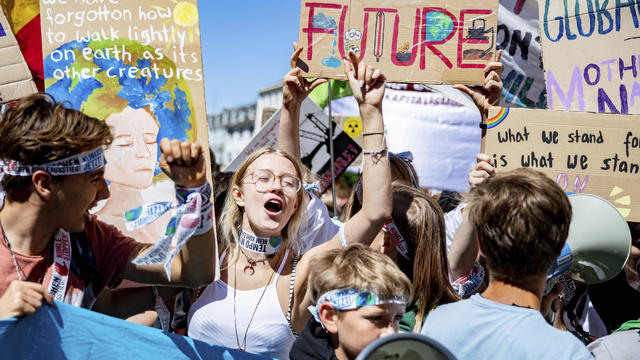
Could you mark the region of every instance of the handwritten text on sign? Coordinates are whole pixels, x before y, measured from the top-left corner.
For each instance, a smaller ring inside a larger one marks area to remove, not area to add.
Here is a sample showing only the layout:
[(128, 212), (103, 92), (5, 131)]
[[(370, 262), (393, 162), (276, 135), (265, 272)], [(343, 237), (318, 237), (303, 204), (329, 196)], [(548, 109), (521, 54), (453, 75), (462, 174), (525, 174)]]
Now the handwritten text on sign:
[(316, 1), (302, 0), (299, 39), (299, 43), (306, 46), (301, 58), (310, 66), (309, 75), (344, 79), (342, 65), (350, 51), (354, 52), (359, 58), (380, 68), (390, 81), (396, 82), (433, 83), (482, 83), (484, 65), (493, 59), (495, 54), (497, 19), (497, 2), (486, 0), (472, 2), (463, 0), (451, 1), (440, 0), (401, 2), (393, 0), (336, 0)]
[(492, 156), (498, 170), (525, 167), (531, 167), (544, 172), (557, 181), (566, 192), (583, 192), (600, 196), (613, 203), (627, 220), (640, 221), (640, 188), (636, 185), (640, 179), (640, 116), (584, 113), (508, 108), (491, 108), (487, 133), (484, 139), (486, 153)]
[(640, 63), (639, 59), (640, 37), (637, 36), (640, 25), (640, 0), (619, 0), (613, 1), (573, 0), (569, 1), (541, 0), (539, 4), (539, 12), (542, 23), (541, 36), (546, 77), (549, 109), (561, 110), (640, 114), (640, 86), (639, 77)]

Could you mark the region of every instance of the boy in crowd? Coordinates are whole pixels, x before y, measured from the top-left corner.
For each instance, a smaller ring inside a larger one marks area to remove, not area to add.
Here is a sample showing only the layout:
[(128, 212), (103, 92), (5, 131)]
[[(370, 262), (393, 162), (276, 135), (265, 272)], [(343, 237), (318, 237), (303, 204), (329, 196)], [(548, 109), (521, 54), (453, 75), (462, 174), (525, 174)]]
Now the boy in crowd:
[(355, 244), (343, 249), (332, 250), (316, 257), (310, 273), (308, 290), (318, 305), (309, 309), (313, 316), (308, 320), (302, 333), (294, 344), (290, 354), (290, 359), (327, 359), (352, 360), (370, 343), (378, 338), (398, 332), (399, 321), (404, 314), (407, 300), (411, 298), (412, 286), (409, 280), (388, 256), (362, 245)]
[[(163, 139), (160, 144), (161, 151), (160, 168), (176, 183), (179, 201), (185, 202), (188, 194), (195, 192), (201, 193), (202, 212), (192, 216), (204, 216), (194, 231), (194, 235), (173, 261), (169, 280), (162, 265), (134, 264), (131, 260), (147, 252), (151, 246), (139, 243), (125, 236), (113, 226), (100, 221), (87, 212), (100, 201), (109, 197), (109, 190), (104, 178), (104, 149), (113, 139), (109, 128), (105, 123), (74, 110), (68, 109), (45, 94), (35, 94), (21, 100), (3, 114), (0, 123), (0, 195), (5, 202), (0, 211), (0, 319), (32, 314), (41, 306), (43, 300), (53, 306), (53, 299), (90, 309), (99, 293), (106, 286), (115, 287), (123, 278), (142, 283), (196, 287), (212, 281), (216, 258), (212, 222), (207, 216), (211, 206), (206, 203), (210, 194), (210, 186), (206, 183), (204, 158), (199, 144)], [(154, 296), (149, 288), (148, 301), (137, 302), (131, 312), (141, 311), (152, 307)]]
[(561, 251), (568, 235), (572, 214), (571, 206), (566, 195), (557, 184), (540, 172), (529, 169), (518, 169), (489, 178), (485, 184), (470, 191), (467, 208), (469, 219), (477, 234), (481, 252), (486, 256), (490, 277), (489, 287), (481, 294), (477, 294), (468, 299), (438, 307), (427, 317), (422, 333), (442, 343), (459, 359), (592, 359), (591, 354), (581, 342), (571, 334), (554, 328), (546, 322), (541, 313), (541, 300), (546, 281), (547, 273)]

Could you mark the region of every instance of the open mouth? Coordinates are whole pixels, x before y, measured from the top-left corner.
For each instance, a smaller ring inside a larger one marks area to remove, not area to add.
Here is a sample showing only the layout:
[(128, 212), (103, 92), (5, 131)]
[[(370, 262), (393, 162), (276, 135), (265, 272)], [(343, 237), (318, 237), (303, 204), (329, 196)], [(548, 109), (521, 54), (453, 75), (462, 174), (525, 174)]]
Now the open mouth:
[(265, 203), (264, 207), (267, 211), (269, 213), (274, 215), (280, 213), (282, 210), (283, 206), (282, 202), (276, 199), (271, 199)]

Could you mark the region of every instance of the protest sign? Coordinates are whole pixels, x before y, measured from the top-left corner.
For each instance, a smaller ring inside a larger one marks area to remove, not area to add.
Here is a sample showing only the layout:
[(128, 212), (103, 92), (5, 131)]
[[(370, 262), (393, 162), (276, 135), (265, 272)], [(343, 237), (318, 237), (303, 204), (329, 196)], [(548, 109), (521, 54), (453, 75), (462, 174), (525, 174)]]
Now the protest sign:
[(503, 88), (501, 100), (501, 106), (536, 108), (546, 108), (546, 91), (544, 73), (542, 69), (538, 7), (538, 0), (500, 0), (499, 5), (497, 35), (497, 49), (503, 49), (501, 60), (503, 64), (503, 69), (501, 77), (503, 82)]
[[(331, 170), (329, 148), (329, 119), (322, 109), (311, 100), (307, 98), (302, 103), (300, 113), (300, 143), (302, 163), (314, 173), (320, 176), (320, 189), (323, 193), (331, 184)], [(280, 110), (278, 110), (253, 137), (249, 143), (231, 163), (223, 171), (236, 171), (241, 163), (253, 152), (264, 146), (277, 147), (280, 117)], [(353, 139), (338, 128), (336, 122), (332, 122), (334, 136), (333, 140), (334, 146), (334, 169), (336, 179), (352, 163), (361, 152), (361, 148)]]
[(640, 116), (586, 113), (494, 107), (490, 111), (487, 134), (484, 138), (486, 153), (493, 158), (497, 170), (530, 167), (542, 171), (557, 182), (566, 192), (587, 193), (599, 196), (613, 203), (628, 221), (640, 221), (640, 189), (637, 185), (640, 178)]
[[(480, 147), (481, 130), (478, 125), (481, 120), (478, 110), (462, 92), (454, 89), (447, 89), (445, 85), (429, 86), (414, 84), (396, 84), (388, 83), (383, 102), (383, 116), (385, 120), (389, 150), (396, 153), (411, 151), (414, 158), (413, 165), (418, 173), (420, 187), (444, 190), (463, 191), (468, 189), (468, 173), (475, 160)], [(332, 101), (333, 114), (353, 116), (358, 114), (358, 106), (353, 96)], [(447, 98), (443, 93), (456, 98)], [(434, 88), (438, 91), (429, 91)], [(348, 128), (344, 131), (349, 133)]]
[(638, 49), (640, 45), (640, 39), (637, 35), (640, 24), (640, 3), (634, 0), (599, 1), (585, 0), (566, 1), (542, 0), (538, 3), (541, 22), (541, 35), (548, 101), (548, 108), (554, 110), (602, 112), (633, 114), (640, 114), (640, 102), (636, 101), (640, 96), (639, 68)]
[(442, 84), (447, 83), (483, 84), (483, 67), (495, 58), (497, 15), (497, 2), (488, 0), (469, 1), (465, 0), (431, 0), (403, 2), (392, 0), (302, 0), (300, 21), (299, 42), (305, 49), (300, 58), (309, 66), (309, 77), (345, 78), (342, 65), (351, 50), (361, 59), (381, 69), (390, 82)]
[(30, 94), (38, 91), (32, 79), (31, 74), (22, 54), (16, 39), (5, 16), (2, 8), (0, 6), (0, 104), (10, 102)]
[(204, 342), (153, 328), (129, 322), (56, 301), (55, 307), (49, 306), (43, 303), (43, 307), (34, 314), (17, 319), (0, 319), (0, 345), (4, 358), (39, 359), (43, 358), (52, 359), (126, 359), (218, 359), (223, 360), (266, 359), (270, 358), (209, 344)]
[(158, 166), (159, 155), (158, 142), (163, 138), (196, 141), (201, 144), (208, 163), (208, 136), (205, 106), (197, 4), (196, 0), (179, 1), (159, 0), (153, 2), (116, 0), (94, 1), (40, 0), (40, 6), (46, 91), (70, 106), (96, 118), (103, 120), (113, 128), (115, 141), (106, 152), (107, 162), (105, 177), (110, 184), (111, 198), (94, 211), (100, 219), (118, 226), (124, 233), (144, 242), (155, 242), (165, 230), (169, 218), (168, 213), (154, 223), (134, 231), (128, 231), (124, 225), (124, 213), (148, 201), (171, 201), (175, 198), (172, 184), (162, 173)]

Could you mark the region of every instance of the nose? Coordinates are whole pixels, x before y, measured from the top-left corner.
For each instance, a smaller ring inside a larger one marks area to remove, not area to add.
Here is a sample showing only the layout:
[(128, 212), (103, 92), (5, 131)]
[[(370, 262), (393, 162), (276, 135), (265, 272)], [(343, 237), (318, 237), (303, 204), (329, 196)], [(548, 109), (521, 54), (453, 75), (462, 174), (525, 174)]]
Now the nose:
[(277, 177), (274, 177), (273, 181), (270, 187), (269, 186), (269, 191), (278, 192), (282, 192), (283, 190), (280, 177), (275, 176)]
[(148, 146), (145, 142), (143, 137), (139, 136), (135, 138), (134, 142), (134, 146), (136, 157), (141, 158), (147, 158), (149, 157), (151, 153), (147, 147)]
[(385, 327), (381, 329), (380, 335), (379, 337), (381, 338), (396, 333), (396, 329), (393, 324), (392, 322)]
[(96, 194), (96, 201), (104, 200), (105, 199), (109, 198), (110, 194), (110, 191), (107, 184), (105, 179), (102, 179), (102, 181), (100, 181), (98, 187), (99, 185), (98, 190)]

